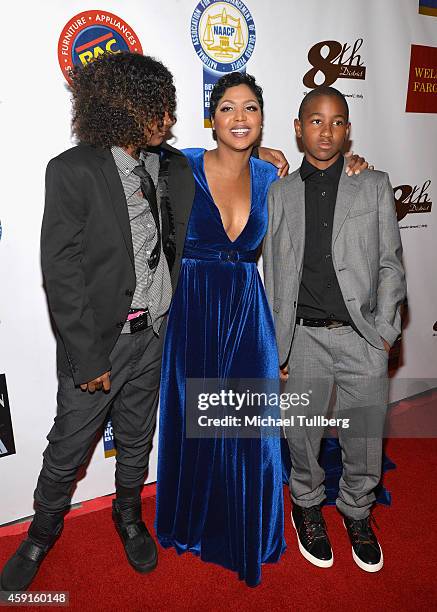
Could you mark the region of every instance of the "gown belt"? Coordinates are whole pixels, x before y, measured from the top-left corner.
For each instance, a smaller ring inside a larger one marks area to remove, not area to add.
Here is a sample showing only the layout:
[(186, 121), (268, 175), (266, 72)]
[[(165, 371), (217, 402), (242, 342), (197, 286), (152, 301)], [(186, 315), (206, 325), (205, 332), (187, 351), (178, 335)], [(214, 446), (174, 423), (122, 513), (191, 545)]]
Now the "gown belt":
[(241, 251), (243, 250), (218, 250), (189, 246), (185, 246), (183, 254), (184, 258), (207, 261), (234, 262), (240, 262), (255, 263), (257, 259), (257, 250)]

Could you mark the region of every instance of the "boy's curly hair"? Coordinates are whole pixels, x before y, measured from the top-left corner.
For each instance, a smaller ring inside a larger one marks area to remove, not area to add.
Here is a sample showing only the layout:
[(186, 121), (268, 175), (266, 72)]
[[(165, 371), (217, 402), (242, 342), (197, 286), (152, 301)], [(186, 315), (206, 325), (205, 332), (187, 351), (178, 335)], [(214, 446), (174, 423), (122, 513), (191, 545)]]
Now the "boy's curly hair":
[(72, 127), (73, 134), (83, 143), (106, 148), (113, 146), (145, 146), (151, 127), (157, 122), (158, 128), (162, 128), (165, 112), (174, 120), (176, 105), (176, 94), (172, 75), (162, 63), (151, 57), (133, 53), (124, 52), (115, 54), (105, 54), (84, 66), (75, 66), (70, 73), (73, 110)]

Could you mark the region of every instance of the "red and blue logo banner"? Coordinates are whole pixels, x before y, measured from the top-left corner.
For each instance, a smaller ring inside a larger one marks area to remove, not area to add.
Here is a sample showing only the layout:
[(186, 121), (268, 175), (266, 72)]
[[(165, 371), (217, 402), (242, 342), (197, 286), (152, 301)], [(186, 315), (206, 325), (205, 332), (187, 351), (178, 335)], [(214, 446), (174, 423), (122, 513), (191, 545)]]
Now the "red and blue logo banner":
[(130, 25), (114, 14), (106, 11), (93, 10), (80, 13), (71, 18), (62, 30), (58, 43), (58, 58), (61, 69), (66, 79), (69, 80), (69, 73), (74, 65), (84, 65), (105, 53), (119, 53), (123, 51), (142, 53), (142, 47), (137, 35)]

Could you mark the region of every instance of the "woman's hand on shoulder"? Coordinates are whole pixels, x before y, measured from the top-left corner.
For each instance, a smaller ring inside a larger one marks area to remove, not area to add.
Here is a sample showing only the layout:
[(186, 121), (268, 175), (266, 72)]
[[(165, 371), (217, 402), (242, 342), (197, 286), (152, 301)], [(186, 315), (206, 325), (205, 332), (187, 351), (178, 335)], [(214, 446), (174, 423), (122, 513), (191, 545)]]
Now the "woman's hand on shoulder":
[(360, 174), (360, 172), (367, 169), (370, 170), (374, 170), (374, 165), (369, 165), (365, 158), (353, 153), (353, 151), (345, 153), (345, 157), (348, 163), (345, 170), (349, 177), (355, 174)]
[(287, 176), (289, 171), (289, 163), (284, 154), (281, 150), (274, 149), (265, 147), (258, 147), (258, 154), (260, 159), (267, 162), (273, 164), (278, 170), (277, 174), (281, 178)]

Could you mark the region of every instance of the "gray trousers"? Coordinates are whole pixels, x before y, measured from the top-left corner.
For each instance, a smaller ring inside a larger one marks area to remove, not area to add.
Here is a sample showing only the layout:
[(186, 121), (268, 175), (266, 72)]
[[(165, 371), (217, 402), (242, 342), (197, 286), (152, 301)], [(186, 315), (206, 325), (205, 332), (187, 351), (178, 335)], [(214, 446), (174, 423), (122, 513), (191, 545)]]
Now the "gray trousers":
[[(374, 490), (380, 479), (382, 458), (382, 437), (388, 397), (388, 381), (387, 372), (388, 356), (385, 350), (376, 349), (350, 327), (331, 329), (296, 325), (295, 333), (289, 362), (290, 374), (287, 387), (290, 392), (304, 393), (309, 392), (310, 405), (306, 407), (300, 406), (292, 409), (296, 419), (299, 414), (301, 420), (295, 420), (294, 426), (284, 428), (290, 451), (292, 463), (290, 490), (293, 502), (303, 507), (309, 507), (320, 503), (325, 499), (324, 472), (318, 461), (322, 437), (328, 435), (327, 430), (316, 420), (304, 420), (304, 417), (321, 417), (339, 419), (348, 419), (348, 427), (336, 426), (342, 452), (343, 470), (336, 504), (338, 509), (347, 516), (356, 519), (366, 518), (375, 499)], [(336, 390), (336, 400), (332, 414), (327, 415), (334, 386)]]
[(109, 392), (97, 391), (92, 394), (75, 386), (71, 376), (58, 372), (59, 383), (57, 398), (58, 408), (54, 424), (47, 437), (49, 443), (44, 452), (43, 464), (34, 495), (36, 508), (48, 512), (58, 512), (67, 509), (70, 503), (73, 488), (80, 469), (88, 460), (98, 434), (110, 413), (117, 447), (115, 481), (121, 486), (131, 488), (143, 485), (146, 474), (156, 422), (163, 338), (165, 327), (164, 322), (158, 338), (150, 327), (135, 334), (121, 334), (111, 354), (111, 388)]

